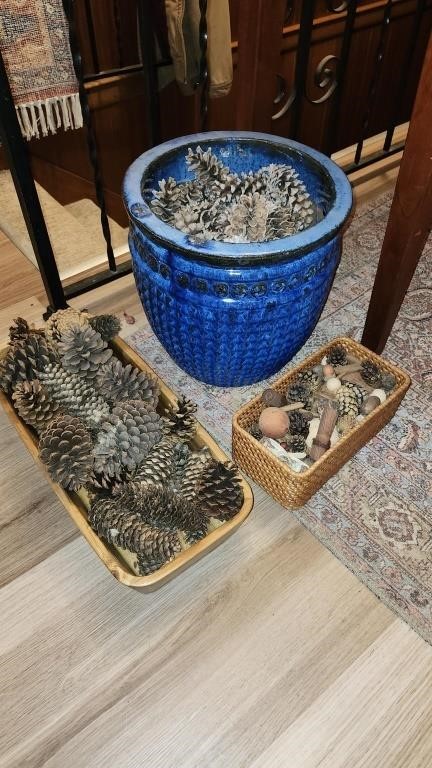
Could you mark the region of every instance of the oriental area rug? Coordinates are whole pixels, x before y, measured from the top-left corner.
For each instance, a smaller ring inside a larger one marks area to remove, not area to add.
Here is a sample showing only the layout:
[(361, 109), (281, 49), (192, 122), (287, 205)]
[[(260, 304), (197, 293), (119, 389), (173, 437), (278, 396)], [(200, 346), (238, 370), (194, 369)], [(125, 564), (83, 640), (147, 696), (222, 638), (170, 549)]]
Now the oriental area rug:
[[(428, 642), (432, 642), (432, 243), (429, 240), (383, 355), (409, 372), (412, 385), (393, 420), (328, 482), (305, 506), (292, 512), (296, 518), (389, 607), (409, 624)], [(344, 335), (360, 340), (393, 193), (388, 193), (359, 208), (345, 236), (343, 256), (323, 314), (312, 336), (283, 373), (335, 336)], [(270, 384), (273, 379), (248, 387), (225, 389), (205, 385), (190, 377), (171, 360), (147, 326), (131, 335), (128, 341), (174, 390), (185, 393), (198, 404), (198, 418), (228, 453), (231, 447), (231, 419), (235, 410)]]

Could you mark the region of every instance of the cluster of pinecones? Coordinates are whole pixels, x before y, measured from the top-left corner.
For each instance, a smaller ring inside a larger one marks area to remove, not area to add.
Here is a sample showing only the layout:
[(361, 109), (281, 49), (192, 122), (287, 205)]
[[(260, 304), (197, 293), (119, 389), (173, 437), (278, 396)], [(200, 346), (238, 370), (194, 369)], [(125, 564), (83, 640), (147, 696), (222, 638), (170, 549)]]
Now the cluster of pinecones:
[(10, 344), (6, 355), (0, 364), (0, 386), (10, 396), (19, 415), (38, 434), (40, 456), (53, 480), (71, 491), (87, 486), (93, 500), (89, 520), (97, 532), (109, 541), (136, 553), (140, 573), (149, 573), (173, 557), (179, 549), (206, 535), (210, 517), (225, 520), (237, 513), (243, 502), (242, 489), (234, 467), (214, 461), (209, 453), (193, 453), (188, 446), (196, 427), (194, 415), (196, 407), (184, 397), (163, 418), (155, 411), (160, 396), (157, 382), (146, 374), (114, 357), (109, 342), (120, 330), (119, 320), (112, 315), (90, 316), (73, 308), (53, 313), (44, 330), (32, 330), (24, 319), (18, 318), (10, 330)]
[(184, 232), (197, 241), (216, 240), (239, 243), (268, 241), (294, 234), (310, 226), (314, 218), (314, 206), (305, 186), (294, 169), (290, 165), (271, 164), (254, 173), (234, 174), (212, 152), (210, 148), (205, 151), (199, 146), (193, 151), (189, 148), (186, 160), (190, 170), (195, 174), (195, 179), (178, 184), (172, 177), (159, 181), (159, 190), (153, 190), (148, 203), (157, 216), (172, 226)]

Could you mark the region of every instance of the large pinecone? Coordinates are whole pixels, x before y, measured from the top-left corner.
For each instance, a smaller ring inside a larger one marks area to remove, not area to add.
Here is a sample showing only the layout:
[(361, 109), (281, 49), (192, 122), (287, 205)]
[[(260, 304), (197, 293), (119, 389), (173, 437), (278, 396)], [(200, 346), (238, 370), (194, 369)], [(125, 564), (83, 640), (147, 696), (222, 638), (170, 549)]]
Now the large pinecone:
[(359, 408), (357, 396), (350, 387), (343, 385), (336, 393), (335, 397), (337, 405), (339, 416), (343, 416), (348, 415), (357, 416), (359, 412)]
[(196, 486), (196, 500), (201, 510), (210, 517), (214, 517), (225, 521), (235, 516), (243, 504), (243, 491), (239, 479), (237, 469), (231, 462), (222, 463), (213, 460), (206, 465)]
[(53, 397), (59, 404), (63, 411), (80, 418), (91, 428), (96, 427), (102, 419), (109, 415), (109, 405), (99, 395), (92, 385), (84, 378), (67, 372), (58, 364), (47, 365), (44, 371), (40, 371), (38, 376)]
[(163, 418), (164, 426), (164, 430), (167, 435), (171, 435), (180, 440), (189, 441), (193, 436), (195, 432), (197, 424), (196, 419), (193, 417), (197, 410), (197, 405), (192, 402), (184, 396), (178, 400), (176, 409), (171, 411)]
[(100, 425), (94, 449), (95, 465), (95, 472), (112, 478), (120, 476), (123, 469), (134, 470), (143, 460), (152, 448), (162, 438), (162, 421), (156, 412), (149, 409), (146, 404), (138, 400), (120, 402)]
[(199, 145), (194, 151), (189, 147), (186, 161), (191, 171), (193, 171), (197, 179), (206, 183), (207, 186), (215, 186), (217, 188), (223, 187), (224, 189), (228, 186), (234, 189), (239, 182), (239, 177), (235, 174), (230, 172), (229, 168), (224, 165), (212, 152), (210, 148), (203, 150)]
[(381, 372), (378, 366), (374, 362), (367, 360), (361, 363), (361, 375), (365, 382), (371, 386), (376, 387), (380, 387), (382, 379), (381, 378)]
[(43, 335), (38, 333), (33, 333), (23, 338), (15, 341), (8, 349), (6, 356), (1, 362), (0, 367), (0, 385), (3, 390), (10, 393), (19, 381), (30, 381), (38, 378), (38, 371), (43, 370), (51, 363), (56, 361), (57, 357), (54, 350)]
[(33, 380), (29, 382), (25, 381), (17, 384), (12, 396), (16, 410), (22, 419), (39, 433), (43, 430), (54, 417), (60, 413), (60, 406), (53, 398), (47, 389), (43, 386), (39, 380)]
[(91, 474), (92, 468), (92, 442), (90, 434), (82, 422), (78, 419), (69, 415), (61, 414), (52, 420), (42, 434), (40, 439), (39, 448), (40, 457), (46, 466), (52, 479), (66, 489), (77, 490), (87, 482)]
[(137, 512), (145, 522), (154, 527), (167, 528), (174, 530), (182, 530), (189, 536), (202, 538), (206, 534), (208, 521), (207, 516), (196, 503), (185, 498), (171, 489), (153, 485), (148, 485), (135, 482), (123, 485), (120, 501), (123, 508), (131, 512)]
[(101, 365), (106, 364), (112, 355), (112, 350), (108, 348), (106, 343), (96, 331), (88, 324), (86, 325), (73, 325), (65, 330), (62, 334), (58, 346), (61, 356), (63, 368), (69, 372), (80, 375), (90, 380), (94, 379), (97, 375)]
[(139, 467), (134, 477), (134, 481), (144, 484), (151, 484), (164, 486), (168, 486), (171, 482), (176, 471), (174, 450), (175, 446), (171, 438), (166, 436), (164, 437), (153, 447)]
[(118, 358), (112, 358), (109, 362), (100, 369), (97, 375), (97, 385), (98, 389), (104, 398), (112, 403), (124, 400), (142, 400), (149, 404), (152, 408), (156, 408), (159, 397), (159, 387), (156, 379), (150, 377), (143, 371), (141, 371), (130, 364), (123, 366), (121, 362)]
[(89, 316), (88, 321), (92, 328), (99, 333), (103, 340), (107, 342), (111, 341), (114, 337), (118, 335), (121, 329), (121, 324), (119, 319), (116, 315), (110, 314), (101, 314), (103, 315)]
[(288, 413), (289, 421), (289, 433), (292, 435), (299, 435), (303, 437), (307, 437), (309, 430), (309, 421), (306, 416), (298, 411), (293, 411)]
[(184, 497), (191, 500), (196, 497), (197, 489), (198, 484), (207, 466), (214, 462), (209, 450), (205, 447), (200, 452), (191, 453), (187, 462), (180, 480), (179, 491)]
[(327, 363), (333, 366), (344, 366), (347, 362), (347, 355), (344, 348), (340, 345), (334, 345), (331, 349), (327, 354)]
[(48, 339), (55, 343), (59, 341), (64, 332), (72, 327), (77, 325), (85, 327), (89, 322), (89, 318), (88, 314), (70, 307), (64, 310), (59, 310), (50, 316), (45, 325), (45, 333)]
[(94, 502), (89, 512), (89, 523), (98, 534), (109, 542), (122, 548), (138, 554), (146, 561), (150, 563), (159, 563), (158, 567), (174, 558), (175, 554), (181, 550), (181, 544), (177, 532), (168, 529), (152, 527), (143, 520), (140, 514), (134, 511), (131, 512), (123, 507), (121, 497), (113, 499), (109, 498), (98, 499)]

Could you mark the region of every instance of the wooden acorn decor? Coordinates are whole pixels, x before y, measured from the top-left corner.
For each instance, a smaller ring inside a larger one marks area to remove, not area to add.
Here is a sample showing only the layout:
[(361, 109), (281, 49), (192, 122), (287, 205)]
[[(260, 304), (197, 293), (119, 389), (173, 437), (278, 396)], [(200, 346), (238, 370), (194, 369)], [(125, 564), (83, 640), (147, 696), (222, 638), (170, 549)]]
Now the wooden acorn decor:
[(20, 417), (39, 439), (39, 456), (53, 481), (70, 491), (86, 491), (91, 500), (88, 520), (97, 534), (107, 542), (133, 554), (137, 573), (144, 575), (152, 573), (237, 514), (243, 505), (243, 487), (234, 464), (215, 460), (208, 451), (194, 451), (190, 445), (196, 430), (196, 406), (183, 396), (171, 410), (159, 411), (159, 386), (154, 378), (115, 357), (110, 342), (120, 328), (119, 319), (112, 315), (91, 316), (71, 308), (53, 313), (44, 329), (33, 329), (20, 317), (11, 328), (9, 348), (0, 363), (0, 387), (7, 394)]
[[(360, 360), (348, 354), (342, 345), (335, 343), (318, 364), (303, 368), (284, 390), (280, 387), (265, 389), (261, 396), (262, 410), (258, 417), (248, 428), (249, 433), (279, 459), (284, 460), (283, 450), (288, 457), (287, 462), (296, 472), (304, 472), (342, 438), (349, 434), (361, 421), (383, 403), (396, 385), (396, 379), (393, 374), (384, 372), (373, 360)], [(297, 459), (301, 454), (302, 460)]]

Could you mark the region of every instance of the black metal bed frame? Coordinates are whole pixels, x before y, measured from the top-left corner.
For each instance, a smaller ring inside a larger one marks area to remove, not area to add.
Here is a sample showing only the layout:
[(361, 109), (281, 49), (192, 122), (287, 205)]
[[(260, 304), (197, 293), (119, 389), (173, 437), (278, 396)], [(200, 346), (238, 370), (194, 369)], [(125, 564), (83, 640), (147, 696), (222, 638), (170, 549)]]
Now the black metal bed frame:
[[(85, 81), (75, 25), (74, 0), (62, 0), (68, 24), (73, 63), (79, 86), (79, 94), (87, 138), (89, 156), (92, 164), (97, 201), (100, 209), (101, 225), (107, 247), (107, 268), (91, 276), (66, 287), (62, 285), (31, 170), (28, 150), (20, 129), (3, 60), (0, 53), (0, 137), (6, 156), (48, 299), (47, 316), (55, 310), (67, 307), (67, 300), (132, 272), (130, 263), (117, 266), (112, 247), (95, 135), (85, 87)], [(426, 0), (418, 0), (412, 31), (391, 119), (382, 149), (371, 158), (362, 159), (362, 152), (377, 89), (394, 0), (387, 0), (382, 21), (373, 76), (369, 86), (368, 106), (365, 115), (353, 162), (345, 169), (348, 174), (402, 150), (403, 144), (392, 145), (394, 131), (397, 124), (398, 107), (405, 92), (406, 76), (412, 62)], [(328, 56), (318, 66), (315, 76), (316, 84), (325, 89), (325, 94), (318, 100), (321, 104), (334, 94), (330, 119), (323, 149), (329, 155), (332, 150), (332, 139), (339, 116), (344, 81), (358, 0), (327, 0), (327, 8), (334, 13), (346, 13), (340, 57)], [(168, 63), (164, 61), (157, 63), (152, 22), (152, 4), (144, 0), (138, 0), (138, 29), (141, 64), (100, 73), (99, 77), (120, 73), (140, 71), (143, 77), (148, 119), (148, 130), (152, 146), (160, 142), (161, 133), (157, 77), (157, 68)], [(315, 0), (303, 0), (293, 92), (275, 118), (293, 107), (293, 134), (296, 138), (300, 119), (305, 87), (313, 25)], [(206, 131), (208, 113), (207, 30), (206, 17), (208, 0), (199, 0), (200, 12), (200, 81), (197, 85), (201, 90), (200, 103), (201, 129)], [(97, 53), (94, 30), (90, 40), (97, 68)], [(93, 28), (90, 7), (85, 0), (90, 32)], [(287, 2), (287, 10), (293, 5)], [(97, 79), (97, 74), (90, 79)]]

